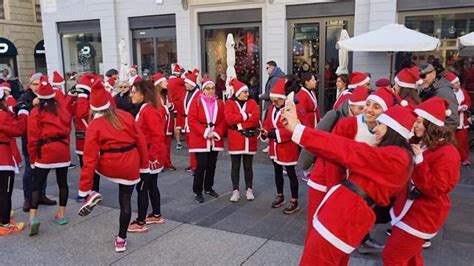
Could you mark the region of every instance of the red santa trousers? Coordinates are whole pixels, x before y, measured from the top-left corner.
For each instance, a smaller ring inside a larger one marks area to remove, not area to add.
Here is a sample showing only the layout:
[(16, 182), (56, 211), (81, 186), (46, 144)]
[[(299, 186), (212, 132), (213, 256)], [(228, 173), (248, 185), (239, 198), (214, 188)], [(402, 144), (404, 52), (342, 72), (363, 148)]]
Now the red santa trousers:
[(412, 235), (402, 230), (397, 227), (393, 227), (391, 235), (387, 242), (383, 251), (383, 262), (385, 266), (420, 266), (424, 265), (422, 254), (422, 246), (425, 240)]
[(460, 154), (461, 160), (461, 162), (465, 162), (464, 161), (469, 159), (469, 134), (468, 129), (457, 129), (455, 135), (457, 142), (457, 147)]
[(306, 238), (305, 242), (307, 242), (309, 237), (309, 235), (312, 229), (314, 230), (312, 225), (312, 221), (317, 208), (322, 201), (326, 193), (317, 190), (310, 187), (308, 187), (308, 193), (307, 214), (307, 231)]
[[(191, 152), (189, 152), (189, 165), (194, 171), (197, 167), (197, 163), (195, 153)], [(185, 140), (187, 144), (189, 150), (189, 133), (185, 133)]]
[(172, 140), (172, 136), (168, 135), (166, 136), (165, 137), (165, 143), (166, 147), (165, 156), (164, 167), (172, 167), (173, 165), (171, 161), (171, 157), (170, 153)]
[(344, 266), (348, 265), (350, 255), (343, 252), (335, 247), (321, 236), (314, 228), (312, 228), (306, 241), (302, 257), (300, 263), (301, 266), (312, 266), (316, 265), (321, 266), (330, 266), (339, 265)]

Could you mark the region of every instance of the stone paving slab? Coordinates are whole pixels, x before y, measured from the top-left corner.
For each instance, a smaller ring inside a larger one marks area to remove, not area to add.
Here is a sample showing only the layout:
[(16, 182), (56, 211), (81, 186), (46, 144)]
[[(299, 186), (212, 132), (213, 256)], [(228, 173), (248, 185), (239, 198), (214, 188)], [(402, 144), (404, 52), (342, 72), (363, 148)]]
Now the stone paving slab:
[(256, 265), (298, 265), (303, 248), (302, 246), (275, 241), (269, 240), (257, 251), (246, 261), (242, 264), (251, 266)]

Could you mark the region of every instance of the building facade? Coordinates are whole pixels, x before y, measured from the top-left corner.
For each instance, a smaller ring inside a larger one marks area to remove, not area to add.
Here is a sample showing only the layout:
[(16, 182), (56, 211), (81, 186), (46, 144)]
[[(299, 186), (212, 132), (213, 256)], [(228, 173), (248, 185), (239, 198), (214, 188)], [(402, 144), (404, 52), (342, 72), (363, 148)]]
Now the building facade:
[[(265, 70), (265, 62), (275, 60), (285, 73), (294, 74), (306, 71), (318, 73), (320, 81), (319, 97), (321, 105), (330, 106), (334, 96), (335, 69), (338, 64), (338, 54), (335, 45), (342, 29), (346, 29), (351, 36), (370, 31), (391, 23), (402, 23), (409, 27), (443, 39), (443, 45), (440, 50), (432, 53), (402, 55), (420, 62), (436, 59), (448, 66), (458, 59), (453, 42), (458, 36), (474, 30), (474, 1), (470, 0), (318, 0), (222, 0), (218, 1), (202, 0), (48, 0), (43, 2), (42, 10), (48, 72), (59, 70), (63, 72), (95, 72), (102, 73), (111, 68), (119, 68), (120, 62), (119, 42), (124, 39), (129, 62), (137, 64), (141, 75), (147, 76), (158, 70), (169, 72), (172, 64), (177, 62), (187, 68), (199, 68), (210, 77), (215, 79), (226, 70), (226, 37), (229, 32), (234, 36), (236, 51), (236, 70), (239, 78), (246, 82), (256, 81), (258, 87), (263, 88), (268, 75)], [(350, 68), (371, 73), (374, 79), (388, 76), (390, 57), (384, 53), (353, 53), (350, 60)], [(404, 59), (397, 55), (397, 65)], [(462, 58), (467, 62), (471, 58)]]
[(18, 77), (22, 82), (28, 81), (28, 74), (32, 72), (46, 72), (46, 64), (44, 44), (43, 39), (42, 20), (39, 0), (0, 0), (0, 71), (7, 68), (9, 72), (9, 78), (14, 78)]

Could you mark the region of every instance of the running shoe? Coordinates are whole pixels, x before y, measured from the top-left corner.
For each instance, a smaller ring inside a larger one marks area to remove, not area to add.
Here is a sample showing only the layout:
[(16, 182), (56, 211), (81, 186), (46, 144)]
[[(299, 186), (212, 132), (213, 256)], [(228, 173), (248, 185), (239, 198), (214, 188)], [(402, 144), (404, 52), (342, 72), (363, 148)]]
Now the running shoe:
[(90, 214), (97, 204), (99, 204), (102, 200), (102, 195), (96, 192), (92, 192), (87, 198), (86, 200), (81, 207), (78, 212), (79, 216), (86, 216)]
[(164, 219), (160, 213), (160, 215), (150, 214), (146, 217), (146, 224), (162, 224), (164, 223)]
[(21, 222), (17, 223), (16, 223), (12, 221), (10, 223), (6, 224), (0, 224), (0, 236), (15, 233), (21, 232), (24, 228), (24, 223)]
[(145, 222), (142, 224), (141, 224), (136, 220), (129, 225), (129, 226), (127, 230), (128, 232), (133, 233), (144, 233), (148, 231), (148, 228), (146, 226), (146, 222)]
[(204, 198), (202, 194), (196, 194), (195, 197), (195, 201), (199, 203), (203, 203), (204, 202)]
[(278, 208), (284, 205), (285, 203), (286, 205), (286, 201), (284, 200), (284, 196), (276, 196), (275, 200), (273, 201), (271, 206), (273, 207), (271, 208)]
[(115, 241), (115, 251), (118, 252), (122, 252), (126, 251), (127, 247), (127, 240), (125, 239), (123, 239), (117, 236), (116, 240)]
[(368, 239), (358, 247), (357, 251), (361, 254), (379, 253), (383, 250), (385, 246), (384, 245), (379, 243), (373, 239), (369, 237), (369, 239)]
[(290, 201), (289, 206), (283, 210), (283, 213), (288, 214), (292, 214), (300, 210), (300, 206), (299, 208), (298, 203), (297, 201), (291, 202), (293, 201)]
[(240, 196), (239, 190), (233, 190), (233, 192), (231, 198), (229, 200), (232, 202), (237, 202), (239, 200)]
[(246, 191), (246, 199), (249, 201), (251, 201), (255, 199), (252, 188), (248, 188)]
[(219, 197), (219, 194), (214, 190), (212, 189), (208, 191), (205, 191), (205, 195), (206, 194), (212, 197), (217, 198)]
[(63, 216), (62, 215), (61, 217), (59, 213), (55, 215), (54, 220), (55, 220), (57, 224), (61, 225), (65, 225), (68, 224), (68, 220)]

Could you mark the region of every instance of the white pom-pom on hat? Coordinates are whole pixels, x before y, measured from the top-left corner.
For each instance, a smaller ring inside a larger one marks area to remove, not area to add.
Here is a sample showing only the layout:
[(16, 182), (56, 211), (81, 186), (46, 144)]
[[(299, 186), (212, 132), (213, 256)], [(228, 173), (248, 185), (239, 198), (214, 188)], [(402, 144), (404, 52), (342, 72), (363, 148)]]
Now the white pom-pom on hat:
[(448, 109), (445, 111), (446, 117), (447, 117), (451, 116), (452, 112), (450, 109)]
[(404, 107), (408, 106), (408, 102), (406, 100), (402, 100), (400, 103), (400, 105)]

